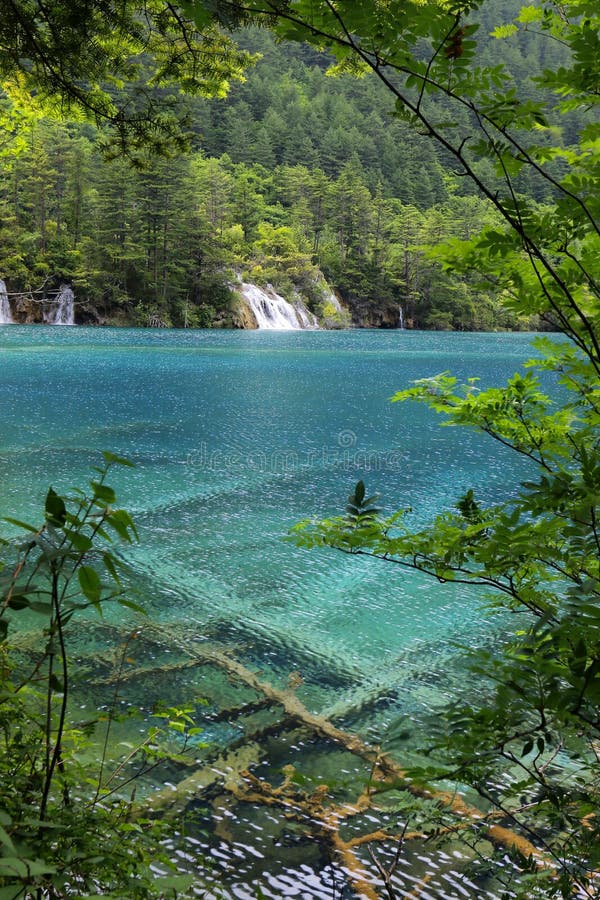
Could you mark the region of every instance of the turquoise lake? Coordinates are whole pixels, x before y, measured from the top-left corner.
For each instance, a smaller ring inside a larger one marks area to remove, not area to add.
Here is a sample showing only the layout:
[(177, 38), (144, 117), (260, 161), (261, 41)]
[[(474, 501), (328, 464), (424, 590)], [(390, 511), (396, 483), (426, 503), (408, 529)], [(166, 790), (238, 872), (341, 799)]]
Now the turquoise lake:
[[(314, 712), (350, 710), (344, 723), (370, 740), (383, 740), (389, 723), (404, 715), (419, 730), (452, 688), (452, 677), (439, 677), (447, 666), (460, 673), (460, 643), (478, 644), (489, 638), (490, 625), (474, 590), (440, 585), (378, 561), (352, 558), (333, 551), (303, 551), (284, 539), (289, 528), (303, 517), (339, 514), (359, 478), (387, 511), (410, 506), (414, 525), (424, 525), (434, 513), (449, 507), (471, 486), (482, 500), (508, 498), (527, 468), (488, 438), (441, 426), (437, 416), (414, 404), (390, 404), (390, 396), (416, 379), (449, 370), (460, 379), (478, 375), (483, 385), (500, 384), (531, 355), (531, 335), (422, 333), (405, 331), (291, 332), (168, 331), (9, 326), (0, 328), (1, 391), (0, 396), (0, 508), (3, 514), (37, 522), (49, 483), (59, 490), (85, 485), (102, 449), (131, 458), (136, 468), (117, 471), (110, 482), (118, 491), (119, 503), (133, 514), (140, 533), (140, 545), (120, 552), (128, 566), (130, 589), (144, 602), (153, 621), (184, 624), (218, 641), (275, 684), (285, 684), (291, 671), (301, 674), (301, 699)], [(313, 865), (303, 897), (325, 897)], [(249, 892), (231, 887), (231, 896), (254, 896)], [(465, 896), (441, 891), (430, 896)]]

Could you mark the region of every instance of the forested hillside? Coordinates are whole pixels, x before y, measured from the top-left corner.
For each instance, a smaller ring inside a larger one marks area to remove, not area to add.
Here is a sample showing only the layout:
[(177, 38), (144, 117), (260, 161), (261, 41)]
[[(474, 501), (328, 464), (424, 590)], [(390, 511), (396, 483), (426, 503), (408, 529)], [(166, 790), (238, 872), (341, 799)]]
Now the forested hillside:
[[(238, 34), (239, 43), (256, 57), (244, 83), (233, 84), (227, 99), (167, 98), (185, 108), (189, 123), (191, 152), (163, 157), (139, 153), (111, 160), (103, 134), (89, 125), (37, 121), (21, 122), (0, 151), (0, 276), (6, 280), (15, 312), (21, 321), (38, 321), (43, 293), (67, 282), (75, 288), (78, 322), (145, 325), (154, 319), (173, 326), (244, 326), (240, 300), (229, 288), (239, 278), (262, 285), (271, 284), (285, 296), (298, 289), (322, 320), (333, 326), (345, 323), (328, 303), (320, 271), (350, 309), (355, 325), (394, 327), (401, 321), (409, 327), (471, 330), (531, 326), (510, 317), (497, 298), (477, 285), (477, 272), (467, 279), (444, 270), (426, 249), (454, 236), (469, 236), (494, 217), (467, 180), (457, 177), (445, 156), (401, 118), (395, 118), (382, 86), (373, 78), (329, 77), (330, 58), (307, 47), (277, 45), (268, 31), (253, 28)], [(525, 34), (521, 49), (508, 61), (521, 90), (526, 90), (526, 78), (543, 67), (548, 46)], [(543, 203), (533, 183), (522, 188)]]

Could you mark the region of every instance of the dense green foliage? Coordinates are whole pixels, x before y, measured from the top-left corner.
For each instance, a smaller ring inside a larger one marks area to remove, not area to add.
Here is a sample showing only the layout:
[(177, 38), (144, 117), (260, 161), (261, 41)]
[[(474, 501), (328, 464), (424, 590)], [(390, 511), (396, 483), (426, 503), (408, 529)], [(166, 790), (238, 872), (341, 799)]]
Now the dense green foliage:
[[(315, 285), (315, 267), (319, 268), (352, 310), (356, 323), (395, 327), (401, 307), (404, 321), (410, 327), (480, 329), (531, 326), (529, 317), (519, 319), (502, 308), (494, 285), (481, 286), (471, 274), (449, 273), (423, 249), (452, 237), (466, 237), (494, 221), (494, 214), (469, 181), (458, 176), (445, 148), (438, 148), (391, 110), (387, 91), (377, 78), (328, 77), (331, 56), (302, 46), (278, 45), (267, 30), (251, 27), (235, 35), (244, 50), (230, 64), (239, 79), (242, 61), (253, 59), (243, 81), (233, 81), (226, 99), (177, 98), (176, 115), (186, 117), (193, 154), (162, 160), (129, 146), (129, 159), (105, 159), (114, 132), (83, 125), (33, 123), (12, 107), (0, 165), (1, 239), (0, 274), (15, 294), (71, 282), (76, 290), (78, 320), (146, 324), (153, 318), (174, 325), (236, 325), (242, 318), (228, 287), (240, 271), (246, 279), (273, 284), (285, 294), (295, 287), (304, 292), (316, 312), (323, 313), (323, 294)], [(546, 45), (529, 37), (509, 53), (509, 68), (517, 80), (542, 67)], [(170, 99), (142, 65), (148, 99), (167, 115)], [(527, 186), (541, 203), (549, 196), (544, 184)], [(25, 318), (35, 318), (37, 293), (25, 303)], [(467, 111), (457, 110), (458, 121), (468, 125)], [(478, 172), (490, 172), (486, 160), (477, 162)], [(561, 48), (551, 50), (553, 62), (561, 61)], [(486, 38), (483, 52), (489, 56), (493, 39)], [(214, 96), (219, 87), (213, 82), (204, 92)]]
[(117, 153), (150, 146), (157, 150), (174, 145), (185, 147), (187, 124), (178, 94), (182, 89), (190, 95), (224, 96), (231, 80), (242, 77), (243, 68), (251, 61), (224, 33), (212, 24), (199, 31), (179, 7), (156, 0), (117, 2), (101, 0), (76, 4), (63, 0), (2, 0), (0, 7), (0, 85), (19, 107), (35, 117), (45, 113), (91, 121), (106, 126), (105, 141)]
[(143, 170), (133, 169), (127, 160), (106, 160), (100, 155), (95, 134), (71, 126), (42, 121), (29, 129), (22, 152), (0, 163), (0, 237), (2, 241), (2, 272), (11, 292), (22, 292), (22, 313), (35, 321), (37, 290), (45, 283), (72, 282), (78, 299), (78, 321), (147, 324), (151, 315), (176, 326), (236, 325), (241, 314), (228, 286), (238, 273), (258, 284), (273, 283), (284, 295), (296, 287), (322, 315), (325, 295), (319, 287), (317, 266), (354, 308), (361, 322), (396, 326), (401, 304), (406, 322), (425, 327), (483, 329), (508, 326), (516, 320), (501, 309), (493, 290), (476, 288), (472, 278), (459, 278), (443, 271), (441, 264), (425, 255), (424, 245), (442, 238), (463, 237), (491, 220), (486, 204), (474, 196), (460, 196), (448, 178), (444, 202), (422, 209), (385, 195), (380, 184), (371, 192), (367, 173), (357, 158), (344, 164), (336, 176), (301, 165), (279, 165), (270, 170), (261, 165), (233, 161), (229, 155), (209, 159), (200, 152), (174, 159), (146, 158)]

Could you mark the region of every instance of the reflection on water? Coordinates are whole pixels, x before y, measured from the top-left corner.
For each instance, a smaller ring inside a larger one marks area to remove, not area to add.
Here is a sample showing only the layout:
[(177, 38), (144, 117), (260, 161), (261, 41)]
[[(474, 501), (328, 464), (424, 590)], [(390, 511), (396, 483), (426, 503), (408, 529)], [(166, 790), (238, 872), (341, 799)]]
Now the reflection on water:
[[(418, 407), (390, 405), (389, 396), (415, 379), (450, 369), (461, 378), (481, 374), (483, 383), (499, 383), (529, 355), (527, 336), (360, 332), (235, 333), (13, 328), (0, 334), (4, 387), (0, 400), (2, 427), (0, 500), (3, 513), (36, 519), (49, 482), (59, 489), (85, 482), (101, 448), (130, 457), (137, 468), (114, 473), (120, 501), (135, 514), (141, 545), (123, 552), (131, 589), (141, 595), (154, 621), (171, 630), (185, 624), (187, 644), (197, 641), (228, 649), (247, 669), (282, 690), (294, 679), (303, 706), (374, 742), (386, 741), (399, 757), (413, 751), (429, 728), (442, 702), (458, 690), (475, 690), (465, 683), (458, 643), (480, 644), (490, 638), (490, 623), (478, 610), (479, 598), (462, 587), (441, 586), (374, 562), (323, 551), (305, 552), (282, 539), (300, 517), (338, 512), (360, 477), (388, 509), (412, 506), (415, 526), (449, 505), (472, 484), (481, 498), (508, 496), (519, 473), (499, 447), (458, 429), (440, 429), (434, 415)], [(258, 883), (265, 896), (350, 897), (348, 881), (319, 830), (288, 824), (281, 809), (231, 802), (215, 784), (194, 813), (197, 826), (176, 853), (196, 855), (198, 845), (211, 855), (226, 896), (255, 897)], [(206, 735), (214, 753), (257, 730), (262, 748), (271, 741), (269, 758), (259, 763), (277, 778), (292, 745), (289, 723), (268, 729), (252, 720), (216, 720), (223, 709), (235, 710), (250, 700), (232, 695), (231, 677), (205, 667), (183, 670), (170, 679), (157, 674), (128, 684), (127, 701), (149, 707), (157, 696), (206, 696)], [(416, 841), (400, 855), (394, 877), (399, 896), (437, 897), (496, 897), (466, 848), (433, 849)], [(319, 769), (336, 780), (335, 753), (331, 746), (316, 753)], [(303, 774), (310, 769), (312, 752), (303, 743), (293, 762)], [(379, 877), (377, 866), (362, 847), (359, 855), (372, 878)], [(83, 654), (99, 645), (88, 632), (77, 649)], [(210, 837), (200, 837), (201, 826), (211, 820)]]

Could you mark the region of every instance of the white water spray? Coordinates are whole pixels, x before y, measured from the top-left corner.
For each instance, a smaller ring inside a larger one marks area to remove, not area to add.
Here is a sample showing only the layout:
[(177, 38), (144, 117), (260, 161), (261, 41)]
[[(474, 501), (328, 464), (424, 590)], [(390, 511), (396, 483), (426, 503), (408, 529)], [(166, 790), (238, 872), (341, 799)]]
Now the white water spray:
[(0, 281), (0, 325), (7, 324), (13, 324), (13, 320), (5, 283), (1, 278)]
[(259, 329), (284, 330), (295, 330), (315, 327), (307, 310), (299, 302), (295, 307), (271, 289), (265, 290), (255, 285), (242, 283), (239, 288), (241, 295), (248, 304), (254, 315)]
[(51, 325), (75, 325), (74, 312), (74, 295), (71, 287), (62, 284), (59, 291), (49, 307), (44, 309), (43, 318), (44, 323)]

